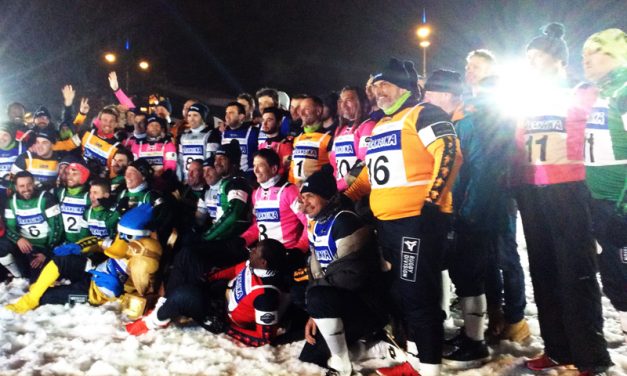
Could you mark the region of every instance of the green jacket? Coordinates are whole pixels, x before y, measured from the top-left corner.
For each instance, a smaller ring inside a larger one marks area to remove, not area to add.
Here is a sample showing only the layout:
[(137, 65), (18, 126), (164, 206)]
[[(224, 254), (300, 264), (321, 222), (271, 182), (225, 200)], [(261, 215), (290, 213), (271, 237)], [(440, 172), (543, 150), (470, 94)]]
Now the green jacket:
[(84, 214), (86, 210), (91, 205), (89, 197), (89, 193), (86, 189), (86, 186), (82, 186), (71, 188), (60, 188), (57, 192), (57, 197), (60, 207), (64, 234), (63, 241), (70, 243), (74, 243), (83, 238), (89, 235), (84, 219)]
[(246, 230), (252, 222), (252, 201), (251, 197), (252, 193), (252, 189), (243, 176), (236, 175), (229, 177), (223, 179), (220, 186), (220, 203), (223, 213), (217, 220), (203, 235), (203, 239), (208, 241), (213, 240), (220, 240), (232, 238), (238, 236)]
[(586, 163), (586, 182), (594, 198), (616, 202), (623, 212), (627, 213), (626, 193), (627, 187), (627, 67), (619, 67), (597, 84), (600, 90), (599, 95), (593, 107), (586, 126), (586, 143), (585, 147)]

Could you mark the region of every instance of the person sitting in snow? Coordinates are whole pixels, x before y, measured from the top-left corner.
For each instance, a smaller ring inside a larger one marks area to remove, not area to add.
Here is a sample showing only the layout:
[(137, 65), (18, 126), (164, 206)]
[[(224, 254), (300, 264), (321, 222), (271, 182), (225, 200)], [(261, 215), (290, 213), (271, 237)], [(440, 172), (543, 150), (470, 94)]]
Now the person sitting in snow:
[[(118, 235), (111, 245), (105, 248), (103, 252), (93, 251), (93, 241), (85, 240), (79, 244), (73, 243), (60, 246), (54, 249), (55, 256), (45, 266), (36, 282), (31, 285), (29, 291), (16, 302), (5, 307), (17, 313), (24, 313), (43, 304), (64, 304), (70, 302), (88, 302), (94, 306), (118, 299), (125, 292), (137, 292), (141, 297), (153, 291), (152, 281), (159, 264), (162, 249), (158, 241), (150, 237), (152, 231), (148, 229), (152, 219), (153, 209), (149, 204), (142, 204), (124, 214), (118, 225)], [(70, 280), (71, 284), (50, 287), (61, 278)]]
[(133, 335), (140, 335), (152, 330), (165, 328), (173, 318), (180, 316), (191, 317), (203, 327), (215, 334), (225, 332), (245, 345), (257, 347), (269, 343), (275, 338), (284, 296), (282, 286), (283, 278), (280, 271), (285, 261), (286, 248), (278, 241), (273, 239), (264, 239), (251, 252), (248, 260), (229, 268), (210, 274), (206, 280), (186, 284), (169, 291), (166, 296), (159, 298), (155, 309), (141, 319), (126, 325), (127, 331)]

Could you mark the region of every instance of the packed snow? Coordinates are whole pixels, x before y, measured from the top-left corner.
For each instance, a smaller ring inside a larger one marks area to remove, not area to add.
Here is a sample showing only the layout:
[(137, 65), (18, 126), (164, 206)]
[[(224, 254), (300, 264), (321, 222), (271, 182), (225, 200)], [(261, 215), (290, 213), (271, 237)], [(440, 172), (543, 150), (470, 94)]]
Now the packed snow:
[[(214, 335), (203, 329), (192, 325), (183, 327), (171, 326), (166, 329), (136, 337), (128, 335), (123, 327), (125, 322), (118, 303), (109, 303), (100, 307), (92, 307), (86, 304), (71, 306), (43, 306), (21, 316), (0, 307), (0, 375), (86, 375), (91, 376), (134, 375), (251, 375), (321, 375), (326, 371), (317, 366), (300, 362), (298, 357), (303, 341), (277, 347), (247, 348), (237, 344), (225, 335)], [(443, 375), (473, 376), (488, 375), (535, 375), (523, 366), (524, 359), (541, 354), (543, 347), (537, 320), (537, 310), (533, 300), (533, 290), (529, 279), (524, 239), (519, 233), (519, 248), (526, 273), (527, 301), (526, 315), (533, 336), (525, 345), (504, 341), (492, 349), (492, 360), (481, 368), (463, 371), (444, 370)], [(627, 350), (616, 313), (608, 299), (604, 297), (605, 335), (614, 365), (609, 375), (627, 375)], [(0, 284), (0, 302), (2, 306), (15, 300), (27, 291), (28, 285), (25, 280), (14, 280), (8, 284)], [(577, 375), (577, 371), (570, 369), (554, 369), (543, 375)], [(373, 361), (358, 365), (364, 375), (372, 374)], [(461, 323), (454, 312), (454, 322), (458, 327)], [(456, 329), (449, 327), (446, 331), (451, 335)]]

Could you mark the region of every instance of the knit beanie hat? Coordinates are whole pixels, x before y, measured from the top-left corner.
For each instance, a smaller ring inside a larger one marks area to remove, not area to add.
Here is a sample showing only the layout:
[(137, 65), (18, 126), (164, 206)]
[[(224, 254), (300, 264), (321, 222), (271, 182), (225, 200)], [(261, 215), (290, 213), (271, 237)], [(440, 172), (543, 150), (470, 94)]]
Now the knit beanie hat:
[(195, 103), (189, 107), (188, 112), (195, 112), (199, 113), (204, 122), (209, 112), (209, 110), (204, 104), (200, 103)]
[(216, 152), (216, 155), (223, 155), (227, 157), (231, 163), (235, 162), (239, 163), (241, 158), (241, 151), (239, 143), (236, 139), (232, 139), (229, 144), (222, 144)]
[(146, 159), (140, 158), (136, 160), (135, 160), (129, 164), (129, 167), (132, 167), (138, 170), (143, 177), (148, 181), (152, 179), (154, 172), (152, 167)]
[(33, 117), (33, 118), (42, 117), (40, 116), (45, 116), (49, 119), (51, 119), (52, 118), (48, 109), (44, 106), (41, 106), (34, 112)]
[(0, 122), (0, 131), (3, 131), (9, 133), (14, 140), (15, 138), (16, 130), (14, 126), (11, 122)]
[(167, 120), (163, 119), (164, 118), (159, 117), (155, 114), (151, 114), (146, 120), (146, 126), (152, 122), (157, 122), (161, 127), (161, 128), (164, 132), (167, 131)]
[(460, 74), (456, 72), (448, 70), (435, 70), (428, 78), (425, 84), (425, 91), (451, 93), (457, 95), (461, 95), (463, 91), (463, 82)]
[(399, 60), (395, 58), (391, 58), (388, 63), (388, 65), (384, 68), (382, 72), (373, 75), (372, 83), (383, 80), (391, 83), (397, 86), (415, 92), (417, 83), (416, 82), (417, 74), (415, 71), (413, 62), (409, 61), (403, 63)]
[(210, 157), (206, 158), (203, 162), (203, 167), (214, 167), (215, 159), (215, 158), (212, 154)]
[(156, 106), (161, 106), (167, 109), (167, 110), (170, 114), (172, 111), (172, 106), (170, 100), (167, 98), (162, 98), (164, 97), (160, 98)]
[(125, 236), (132, 239), (138, 237), (142, 237), (149, 236), (151, 232), (148, 228), (152, 218), (153, 210), (152, 206), (146, 203), (145, 204), (141, 204), (136, 207), (129, 210), (122, 216), (118, 224), (118, 231), (122, 238)]
[(527, 47), (527, 50), (536, 49), (544, 52), (561, 61), (566, 65), (568, 64), (569, 53), (567, 45), (563, 37), (565, 30), (563, 24), (557, 23), (550, 23), (542, 28), (543, 35), (538, 36), (531, 41)]
[(52, 144), (56, 143), (57, 139), (57, 132), (51, 129), (44, 129), (37, 131), (35, 134), (35, 138), (39, 138), (39, 137), (48, 139)]
[(627, 34), (620, 29), (614, 28), (610, 29), (607, 29), (592, 35), (588, 38), (584, 44), (583, 49), (586, 50), (599, 51), (612, 56), (619, 61), (621, 65), (627, 64)]
[(71, 169), (78, 170), (80, 174), (80, 179), (79, 181), (81, 185), (85, 184), (88, 180), (90, 175), (90, 171), (89, 170), (83, 161), (76, 161), (69, 163), (68, 168), (69, 169)]
[(333, 174), (333, 169), (329, 164), (323, 166), (321, 170), (315, 172), (307, 178), (305, 182), (301, 185), (300, 193), (311, 193), (316, 194), (329, 201), (337, 192), (337, 184)]

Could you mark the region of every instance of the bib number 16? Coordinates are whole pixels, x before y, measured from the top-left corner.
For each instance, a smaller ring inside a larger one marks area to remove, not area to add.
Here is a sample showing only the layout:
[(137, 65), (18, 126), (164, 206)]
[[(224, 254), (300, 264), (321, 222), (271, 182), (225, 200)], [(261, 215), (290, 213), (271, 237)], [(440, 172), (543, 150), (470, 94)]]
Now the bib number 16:
[(371, 184), (373, 180), (379, 185), (385, 185), (389, 181), (390, 177), (390, 171), (386, 165), (389, 161), (387, 157), (383, 155), (376, 157), (373, 163), (373, 158), (368, 158), (368, 165), (367, 165)]

